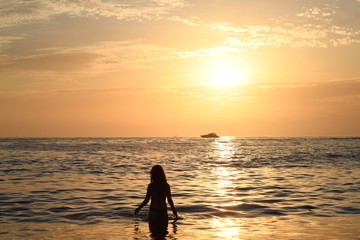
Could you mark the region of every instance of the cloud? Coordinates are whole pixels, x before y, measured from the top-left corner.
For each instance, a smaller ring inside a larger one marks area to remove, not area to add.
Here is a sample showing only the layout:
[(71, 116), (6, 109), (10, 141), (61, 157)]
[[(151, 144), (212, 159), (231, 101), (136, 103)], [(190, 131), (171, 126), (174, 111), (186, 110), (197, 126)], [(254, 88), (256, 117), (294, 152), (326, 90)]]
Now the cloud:
[(266, 46), (279, 47), (283, 46), (302, 47), (317, 47), (324, 48), (333, 46), (357, 44), (360, 43), (360, 33), (358, 17), (360, 12), (360, 4), (353, 0), (345, 1), (333, 1), (325, 0), (323, 1), (310, 1), (306, 4), (294, 15), (285, 15), (275, 16), (268, 20), (268, 24), (257, 25), (241, 24), (240, 25), (235, 22), (228, 22), (224, 21), (218, 22), (209, 22), (201, 20), (199, 17), (190, 17), (174, 16), (169, 18), (170, 21), (181, 23), (191, 27), (207, 29), (222, 32), (228, 35), (228, 39), (232, 42), (233, 47), (237, 46), (242, 49), (255, 48)]
[(154, 45), (146, 44), (142, 43), (141, 40), (135, 40), (133, 41), (107, 41), (81, 47), (76, 47), (68, 48), (63, 47), (38, 49), (35, 53), (27, 56), (0, 56), (0, 68), (3, 72), (7, 71), (24, 72), (22, 73), (30, 72), (41, 73), (46, 75), (50, 74), (71, 75), (87, 75), (98, 74), (110, 71), (116, 67), (120, 66), (124, 66), (132, 68), (144, 68), (146, 63), (171, 59), (180, 57), (176, 55), (176, 50), (165, 48)]
[(336, 13), (336, 5), (327, 3), (328, 4), (323, 4), (316, 6), (316, 3), (312, 3), (311, 6), (306, 6), (301, 9), (303, 10), (296, 14), (296, 16), (303, 19), (304, 20), (312, 20), (324, 22), (329, 23), (331, 22), (333, 18)]
[(175, 9), (187, 6), (183, 0), (176, 0), (130, 1), (132, 0), (118, 2), (116, 1), (90, 0), (6, 0), (2, 0), (0, 3), (0, 28), (4, 28), (48, 20), (57, 15), (61, 14), (65, 14), (73, 16), (88, 17), (114, 17), (120, 20), (136, 20), (140, 21), (146, 19), (157, 19)]
[(0, 51), (1, 53), (3, 49), (10, 45), (15, 41), (22, 39), (24, 38), (20, 36), (0, 36)]
[(218, 57), (226, 55), (226, 54), (240, 52), (241, 50), (237, 48), (232, 46), (226, 41), (219, 46), (209, 48), (193, 50), (189, 51), (177, 51), (172, 54), (171, 58), (175, 59), (178, 58), (194, 58), (213, 57)]
[[(50, 8), (46, 2), (36, 1), (33, 0), (25, 1), (2, 0), (0, 3), (0, 15), (2, 16), (0, 19), (0, 28), (5, 28), (19, 25), (31, 22), (35, 22), (48, 19), (54, 13)], [(58, 11), (55, 13), (59, 13)]]
[(160, 5), (165, 6), (180, 7), (184, 7), (188, 5), (184, 2), (186, 1), (172, 0), (152, 0), (155, 2)]
[(31, 71), (54, 72), (61, 72), (80, 71), (85, 69), (91, 69), (90, 65), (99, 55), (89, 53), (73, 52), (75, 53), (68, 52), (70, 53), (57, 53), (47, 54), (28, 56), (29, 57), (16, 58), (8, 67), (18, 71)]
[(6, 55), (3, 50), (14, 42), (25, 38), (25, 36), (0, 36), (0, 70), (58, 72), (63, 74), (90, 73), (111, 71), (113, 67), (121, 65), (143, 68), (147, 63), (175, 59), (211, 57), (216, 57), (251, 49), (270, 46), (275, 47), (289, 46), (296, 47), (319, 47), (324, 48), (334, 46), (360, 44), (360, 30), (334, 19), (352, 19), (354, 14), (344, 16), (344, 13), (360, 4), (355, 1), (347, 1), (345, 11), (341, 1), (319, 1), (305, 6), (292, 16), (279, 16), (268, 21), (268, 25), (248, 25), (225, 21), (213, 22), (208, 22), (196, 16), (188, 17), (175, 16), (169, 17), (169, 12), (189, 6), (184, 0), (153, 0), (149, 1), (141, 0), (134, 1), (74, 0), (1, 0), (0, 5), (0, 28), (8, 27), (48, 20), (59, 14), (94, 17), (111, 17), (123, 20), (135, 20), (156, 19), (161, 18), (174, 23), (180, 23), (201, 30), (209, 30), (215, 33), (221, 33), (225, 39), (217, 45), (206, 48), (187, 50), (168, 48), (145, 42), (145, 40), (121, 41), (104, 41), (80, 47), (61, 47), (42, 49), (33, 49), (31, 55), (26, 56)]
[[(6, 55), (0, 56), (0, 70), (4, 71), (29, 72), (42, 73), (46, 75), (50, 73), (65, 75), (84, 75), (98, 74), (106, 72), (113, 71), (119, 67), (136, 68), (141, 69), (148, 68), (149, 63), (161, 61), (173, 60), (191, 58), (218, 57), (233, 53), (236, 53), (240, 51), (235, 40), (228, 39), (218, 46), (203, 49), (185, 50), (163, 47), (146, 43), (142, 40), (124, 41), (106, 41), (80, 47), (59, 47), (38, 49), (32, 54), (26, 56)], [(10, 38), (6, 41), (15, 40)]]
[(179, 17), (172, 17), (170, 20), (183, 23), (189, 26), (206, 28), (226, 33), (230, 36), (226, 42), (231, 44), (234, 48), (236, 46), (242, 49), (263, 47), (267, 46), (278, 47), (289, 45), (293, 47), (319, 47), (323, 48), (332, 46), (356, 44), (360, 43), (360, 31), (358, 31), (348, 27), (333, 25), (329, 26), (324, 26), (320, 24), (299, 24), (295, 22), (276, 21), (270, 25), (254, 25), (238, 26), (235, 24), (227, 22), (211, 23), (202, 22), (201, 20), (192, 18), (186, 19)]

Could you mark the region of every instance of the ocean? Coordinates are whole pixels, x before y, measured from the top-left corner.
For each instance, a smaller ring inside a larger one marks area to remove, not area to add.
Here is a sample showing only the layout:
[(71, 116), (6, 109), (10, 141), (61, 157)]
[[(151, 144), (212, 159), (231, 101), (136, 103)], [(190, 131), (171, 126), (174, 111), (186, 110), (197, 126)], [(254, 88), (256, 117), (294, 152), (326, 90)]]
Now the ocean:
[(133, 217), (133, 212), (145, 197), (147, 185), (150, 180), (150, 168), (159, 163), (164, 169), (171, 188), (173, 199), (180, 218), (176, 223), (169, 222), (164, 239), (344, 239), (360, 239), (360, 138), (245, 138), (223, 137), (216, 139), (180, 138), (0, 138), (0, 239), (151, 239), (155, 237), (148, 225), (147, 218), (148, 206), (143, 208), (138, 217)]

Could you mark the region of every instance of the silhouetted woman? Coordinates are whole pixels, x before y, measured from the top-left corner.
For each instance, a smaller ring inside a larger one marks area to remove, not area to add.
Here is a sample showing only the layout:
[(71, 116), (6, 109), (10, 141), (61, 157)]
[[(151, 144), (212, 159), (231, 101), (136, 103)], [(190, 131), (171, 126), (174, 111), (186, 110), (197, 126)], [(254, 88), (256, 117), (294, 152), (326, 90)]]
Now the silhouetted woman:
[(177, 219), (177, 214), (172, 198), (171, 193), (170, 186), (167, 182), (165, 174), (163, 169), (160, 165), (156, 165), (152, 167), (150, 172), (151, 176), (151, 181), (148, 186), (146, 196), (144, 200), (135, 211), (134, 214), (136, 215), (149, 201), (151, 199), (149, 214), (149, 219), (154, 218), (168, 218), (167, 212), (166, 197), (171, 207), (172, 211)]
[(165, 174), (163, 169), (160, 165), (156, 165), (152, 167), (150, 172), (151, 176), (151, 181), (147, 188), (146, 196), (144, 200), (134, 212), (136, 216), (141, 209), (141, 208), (145, 206), (151, 198), (149, 213), (149, 225), (150, 229), (153, 234), (158, 235), (166, 234), (168, 222), (168, 215), (167, 211), (166, 198), (171, 207), (172, 211), (175, 216), (175, 221), (178, 218), (176, 210), (172, 199), (170, 186), (167, 182)]

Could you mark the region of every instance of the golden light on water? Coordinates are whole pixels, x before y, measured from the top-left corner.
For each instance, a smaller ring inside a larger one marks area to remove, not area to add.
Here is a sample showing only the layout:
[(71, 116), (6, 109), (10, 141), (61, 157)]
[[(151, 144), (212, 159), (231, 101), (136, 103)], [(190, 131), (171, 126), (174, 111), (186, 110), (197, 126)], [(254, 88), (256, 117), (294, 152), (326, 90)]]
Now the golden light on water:
[(219, 194), (226, 197), (228, 194), (228, 188), (232, 186), (233, 184), (232, 179), (231, 181), (230, 174), (231, 174), (226, 168), (222, 167), (217, 167), (215, 170), (215, 174), (217, 175), (218, 179), (216, 188)]
[(229, 190), (233, 187), (233, 183), (232, 179), (234, 174), (229, 167), (223, 166), (226, 162), (230, 160), (235, 150), (234, 147), (234, 137), (222, 137), (214, 141), (214, 151), (216, 158), (217, 156), (218, 163), (213, 170), (214, 174), (217, 178), (216, 182), (216, 186), (214, 186), (218, 194), (224, 197), (230, 197), (231, 192), (230, 194)]
[(222, 137), (214, 141), (214, 152), (218, 162), (216, 166), (214, 167), (213, 172), (214, 176), (216, 176), (215, 184), (213, 188), (216, 190), (217, 195), (226, 198), (231, 203), (222, 204), (222, 206), (240, 204), (236, 200), (232, 198), (234, 194), (233, 190), (235, 187), (234, 180), (239, 172), (234, 169), (227, 166), (228, 163), (232, 158), (235, 151), (234, 141), (234, 137)]
[[(217, 205), (221, 207), (228, 206), (233, 206), (242, 204), (234, 198), (234, 194), (233, 190), (235, 187), (234, 179), (238, 173), (238, 172), (231, 168), (227, 166), (228, 162), (232, 160), (233, 155), (235, 152), (235, 145), (233, 137), (222, 137), (213, 141), (215, 155), (217, 158), (218, 164), (214, 167), (213, 172), (216, 177), (214, 188), (217, 194), (220, 198), (224, 199), (224, 202)], [(220, 239), (238, 239), (241, 234), (241, 228), (239, 225), (239, 219), (234, 219), (225, 217), (223, 218), (214, 218), (211, 223), (213, 229), (217, 229), (216, 236)]]
[(224, 161), (231, 159), (231, 158), (235, 151), (234, 146), (234, 142), (235, 138), (231, 136), (226, 136), (217, 139), (213, 142), (215, 155), (217, 156), (219, 160)]
[(221, 229), (219, 230), (221, 231), (216, 234), (219, 238), (224, 239), (239, 239), (238, 237), (240, 233), (241, 229), (239, 228), (238, 223), (233, 220), (233, 219), (228, 218), (220, 219), (216, 218), (212, 220), (212, 227), (216, 229)]

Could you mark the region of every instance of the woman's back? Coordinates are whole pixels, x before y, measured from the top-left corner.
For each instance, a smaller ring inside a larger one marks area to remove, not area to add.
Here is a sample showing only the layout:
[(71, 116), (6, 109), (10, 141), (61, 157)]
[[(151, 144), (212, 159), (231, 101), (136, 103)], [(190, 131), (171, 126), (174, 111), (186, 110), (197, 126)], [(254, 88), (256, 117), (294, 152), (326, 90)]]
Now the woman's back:
[(168, 194), (169, 190), (169, 186), (166, 182), (166, 184), (163, 184), (159, 183), (153, 182), (149, 184), (149, 188), (151, 197), (151, 203), (150, 208), (153, 209), (163, 210), (167, 209), (166, 202), (166, 198)]

